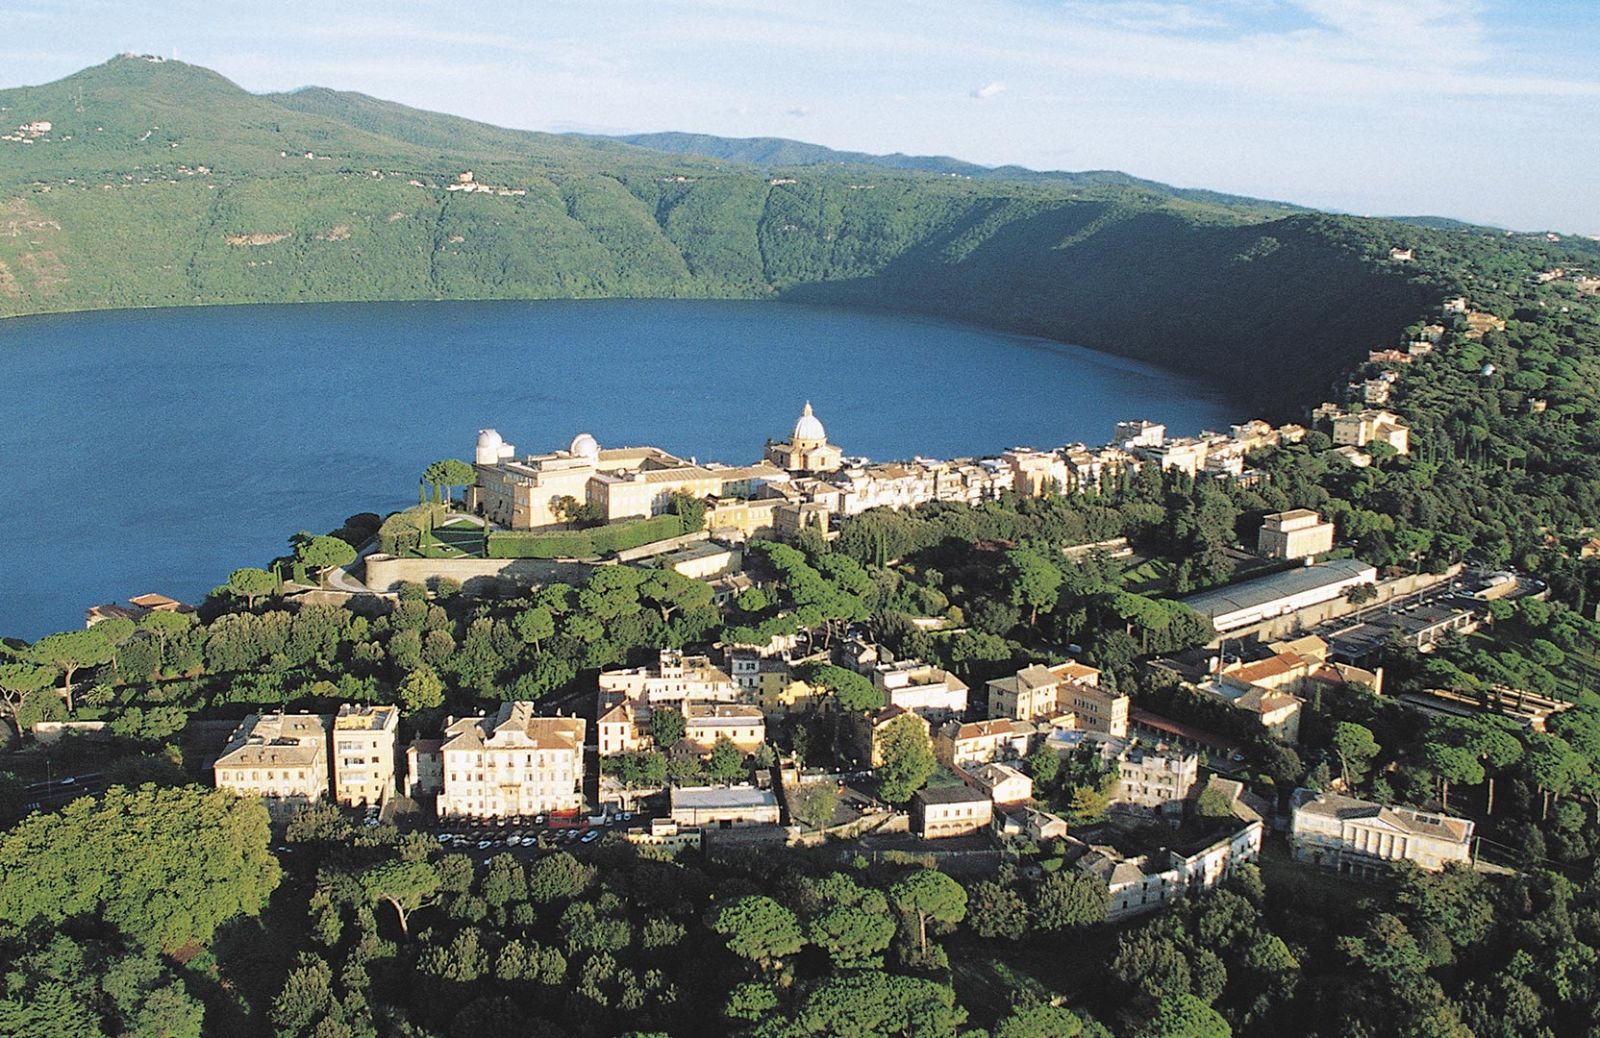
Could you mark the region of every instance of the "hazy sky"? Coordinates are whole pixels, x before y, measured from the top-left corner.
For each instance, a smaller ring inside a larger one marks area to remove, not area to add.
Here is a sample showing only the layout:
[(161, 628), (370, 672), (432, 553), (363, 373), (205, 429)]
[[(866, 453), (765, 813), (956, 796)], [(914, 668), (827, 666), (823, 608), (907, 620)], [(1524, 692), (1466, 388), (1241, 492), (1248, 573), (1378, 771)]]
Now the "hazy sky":
[(735, 136), (786, 136), (854, 150), (946, 154), (977, 162), (1072, 170), (1110, 168), (1165, 181), (1369, 214), (1440, 214), (1514, 227), (1600, 233), (1600, 3), (1595, 0), (906, 0), (653, 0), (502, 0), (498, 2), (133, 0), (0, 0), (0, 85), (49, 81), (122, 51), (154, 52), (209, 66), (256, 92), (314, 84), (347, 89), (517, 128), (625, 132), (675, 129)]

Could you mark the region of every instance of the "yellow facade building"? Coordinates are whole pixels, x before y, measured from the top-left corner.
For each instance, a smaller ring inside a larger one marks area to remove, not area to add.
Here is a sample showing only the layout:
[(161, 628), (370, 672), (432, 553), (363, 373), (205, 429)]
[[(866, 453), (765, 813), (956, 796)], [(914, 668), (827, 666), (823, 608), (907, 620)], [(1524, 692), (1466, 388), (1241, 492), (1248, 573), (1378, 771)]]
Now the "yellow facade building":
[(346, 703), (333, 718), (333, 763), (335, 799), (340, 805), (352, 807), (381, 806), (394, 791), (399, 710), (392, 706), (353, 706)]

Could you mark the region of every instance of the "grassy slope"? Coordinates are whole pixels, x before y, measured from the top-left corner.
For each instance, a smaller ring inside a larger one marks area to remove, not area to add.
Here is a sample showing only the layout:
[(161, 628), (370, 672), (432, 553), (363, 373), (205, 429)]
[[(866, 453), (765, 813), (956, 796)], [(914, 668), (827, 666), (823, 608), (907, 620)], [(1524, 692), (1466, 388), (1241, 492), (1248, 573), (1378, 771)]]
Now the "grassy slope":
[[(776, 298), (919, 310), (1054, 337), (1152, 361), (1240, 388), (1266, 409), (1281, 413), (1310, 398), (1373, 345), (1388, 342), (1436, 296), (1440, 287), (1384, 260), (1391, 241), (1442, 233), (1367, 221), (1190, 200), (1155, 187), (998, 179), (974, 180), (863, 166), (800, 166), (774, 185), (765, 171), (704, 158), (666, 155), (605, 140), (506, 130), (333, 90), (256, 97), (209, 71), (173, 62), (116, 59), (53, 84), (0, 92), (7, 120), (50, 119), (53, 141), (24, 145), (0, 141), (0, 315), (100, 307), (301, 300), (590, 297), (594, 296)], [(481, 182), (525, 193), (487, 196), (443, 190), (457, 172), (470, 167)]]

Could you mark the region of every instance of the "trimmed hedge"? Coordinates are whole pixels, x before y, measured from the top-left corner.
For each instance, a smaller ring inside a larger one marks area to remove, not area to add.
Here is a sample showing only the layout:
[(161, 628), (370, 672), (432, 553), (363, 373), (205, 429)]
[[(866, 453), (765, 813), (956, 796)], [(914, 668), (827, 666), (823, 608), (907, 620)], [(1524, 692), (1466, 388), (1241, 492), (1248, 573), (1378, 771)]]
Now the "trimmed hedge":
[(678, 536), (684, 532), (682, 519), (678, 515), (664, 514), (655, 517), (610, 524), (589, 529), (553, 532), (535, 531), (496, 531), (489, 534), (488, 554), (490, 558), (587, 558), (629, 549)]
[(387, 555), (402, 556), (419, 550), (422, 530), (431, 529), (443, 519), (445, 509), (441, 504), (429, 503), (412, 507), (392, 514), (383, 521), (378, 530), (379, 550)]

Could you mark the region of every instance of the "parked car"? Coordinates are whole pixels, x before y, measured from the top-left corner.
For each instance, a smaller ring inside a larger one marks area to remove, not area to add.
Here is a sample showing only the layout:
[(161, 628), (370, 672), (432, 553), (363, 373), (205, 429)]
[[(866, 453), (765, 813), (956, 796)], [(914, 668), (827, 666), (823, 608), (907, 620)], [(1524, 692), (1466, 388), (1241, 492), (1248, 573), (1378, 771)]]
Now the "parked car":
[(588, 843), (593, 841), (601, 834), (596, 830), (590, 830), (585, 832), (581, 838), (581, 843)]

